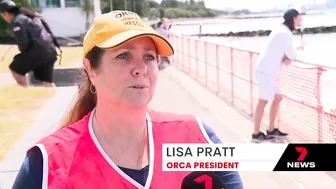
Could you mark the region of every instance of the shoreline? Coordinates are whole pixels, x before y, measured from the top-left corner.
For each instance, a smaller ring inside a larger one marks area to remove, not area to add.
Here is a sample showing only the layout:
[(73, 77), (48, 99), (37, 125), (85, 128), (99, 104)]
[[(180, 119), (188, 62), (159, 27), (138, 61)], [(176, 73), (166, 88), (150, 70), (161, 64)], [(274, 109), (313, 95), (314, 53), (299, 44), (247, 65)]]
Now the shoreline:
[[(206, 33), (196, 34), (186, 35), (189, 36), (210, 37), (253, 37), (268, 36), (271, 32), (273, 30), (253, 30), (249, 31), (230, 32), (224, 33)], [(309, 34), (319, 34), (336, 33), (336, 26), (320, 26), (318, 27), (304, 28), (302, 34), (299, 29), (293, 32), (294, 35)]]
[[(244, 15), (223, 15), (219, 16), (219, 18), (228, 19), (257, 19), (272, 18), (283, 17), (283, 12), (270, 12), (268, 13), (255, 13)], [(310, 10), (308, 11), (300, 13), (305, 16), (307, 15), (309, 16), (318, 15), (322, 15), (324, 10)]]

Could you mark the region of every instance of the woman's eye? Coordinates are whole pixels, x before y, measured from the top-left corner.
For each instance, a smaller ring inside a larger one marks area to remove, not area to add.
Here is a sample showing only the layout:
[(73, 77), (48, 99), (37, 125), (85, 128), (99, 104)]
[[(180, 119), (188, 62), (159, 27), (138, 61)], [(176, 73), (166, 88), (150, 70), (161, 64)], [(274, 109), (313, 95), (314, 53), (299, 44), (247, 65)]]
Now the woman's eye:
[(151, 61), (155, 60), (155, 57), (152, 55), (145, 55), (145, 60)]
[(123, 53), (119, 55), (118, 54), (117, 58), (122, 59), (129, 59), (130, 57), (131, 56), (127, 53)]

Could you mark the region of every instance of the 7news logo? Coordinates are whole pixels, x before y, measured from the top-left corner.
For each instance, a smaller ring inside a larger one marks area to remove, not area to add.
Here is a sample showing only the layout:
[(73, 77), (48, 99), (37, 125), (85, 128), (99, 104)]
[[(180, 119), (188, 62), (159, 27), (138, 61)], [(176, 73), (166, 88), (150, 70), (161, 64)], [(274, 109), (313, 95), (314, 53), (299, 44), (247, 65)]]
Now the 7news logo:
[(197, 172), (192, 172), (185, 177), (184, 178), (181, 185), (181, 189), (224, 189), (226, 188), (224, 184), (223, 182), (222, 184), (221, 178), (213, 172), (211, 171), (195, 171)]
[(297, 161), (293, 162), (287, 162), (287, 168), (302, 169), (302, 168), (307, 169), (312, 169), (316, 167), (315, 162), (312, 162), (304, 161), (308, 153), (308, 149), (307, 151), (306, 147), (295, 147), (296, 150), (299, 154)]

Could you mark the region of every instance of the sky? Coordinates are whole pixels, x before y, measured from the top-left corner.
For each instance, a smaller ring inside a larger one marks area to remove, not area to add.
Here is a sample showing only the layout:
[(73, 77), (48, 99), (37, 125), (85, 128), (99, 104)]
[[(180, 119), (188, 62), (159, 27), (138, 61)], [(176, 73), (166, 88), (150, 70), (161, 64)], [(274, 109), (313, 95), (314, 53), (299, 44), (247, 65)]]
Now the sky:
[[(231, 8), (238, 9), (247, 8), (253, 11), (264, 10), (262, 9), (272, 8), (276, 6), (280, 7), (284, 4), (286, 4), (290, 2), (295, 7), (297, 7), (303, 4), (313, 3), (314, 1), (317, 3), (323, 3), (327, 0), (283, 0), (281, 4), (279, 0), (204, 0), (205, 4), (207, 8), (217, 9), (221, 9), (229, 7)], [(155, 0), (155, 1), (160, 3), (162, 1), (160, 0)], [(182, 0), (180, 1), (184, 1), (186, 0)]]

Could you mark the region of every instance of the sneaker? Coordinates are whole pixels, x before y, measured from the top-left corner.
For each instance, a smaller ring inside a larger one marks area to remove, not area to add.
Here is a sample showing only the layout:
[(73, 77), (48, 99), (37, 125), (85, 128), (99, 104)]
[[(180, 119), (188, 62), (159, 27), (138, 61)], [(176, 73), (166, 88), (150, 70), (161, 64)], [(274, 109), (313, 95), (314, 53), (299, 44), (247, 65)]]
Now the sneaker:
[(284, 138), (286, 138), (288, 135), (288, 133), (285, 133), (276, 128), (274, 130), (270, 132), (270, 131), (267, 130), (267, 135), (270, 136), (281, 139)]
[(273, 136), (266, 135), (262, 132), (257, 133), (259, 134), (252, 134), (252, 142), (260, 142), (267, 141), (271, 141), (275, 139)]

